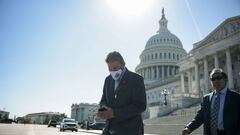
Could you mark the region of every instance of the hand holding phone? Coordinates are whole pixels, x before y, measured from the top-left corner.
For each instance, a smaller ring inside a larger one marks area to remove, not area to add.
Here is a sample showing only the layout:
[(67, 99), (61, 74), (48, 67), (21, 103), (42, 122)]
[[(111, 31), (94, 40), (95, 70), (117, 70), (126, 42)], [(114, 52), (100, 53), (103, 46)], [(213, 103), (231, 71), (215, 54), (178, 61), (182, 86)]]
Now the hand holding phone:
[(108, 110), (104, 107), (102, 107), (98, 109), (99, 112), (103, 111), (107, 111)]

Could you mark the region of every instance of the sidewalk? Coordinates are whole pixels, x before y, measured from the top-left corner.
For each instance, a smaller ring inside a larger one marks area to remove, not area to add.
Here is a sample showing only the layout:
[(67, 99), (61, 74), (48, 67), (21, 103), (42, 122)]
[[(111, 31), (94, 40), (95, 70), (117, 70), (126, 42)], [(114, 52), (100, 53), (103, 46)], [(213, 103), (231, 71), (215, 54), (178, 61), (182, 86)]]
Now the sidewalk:
[(78, 132), (82, 132), (95, 134), (100, 135), (102, 132), (102, 130), (88, 130), (82, 129), (78, 129)]
[[(94, 134), (99, 135), (101, 135), (102, 131), (103, 130), (88, 130), (82, 129), (78, 129), (78, 132), (82, 132)], [(143, 134), (146, 135), (158, 135), (156, 134)]]

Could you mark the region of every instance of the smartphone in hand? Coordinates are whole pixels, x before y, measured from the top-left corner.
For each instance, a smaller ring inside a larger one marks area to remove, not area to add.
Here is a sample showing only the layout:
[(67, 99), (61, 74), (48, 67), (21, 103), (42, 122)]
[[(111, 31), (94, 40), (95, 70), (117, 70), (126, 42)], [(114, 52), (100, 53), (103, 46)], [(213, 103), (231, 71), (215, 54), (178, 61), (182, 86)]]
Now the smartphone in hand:
[(104, 107), (102, 107), (98, 109), (99, 112), (103, 111), (107, 111), (108, 110)]

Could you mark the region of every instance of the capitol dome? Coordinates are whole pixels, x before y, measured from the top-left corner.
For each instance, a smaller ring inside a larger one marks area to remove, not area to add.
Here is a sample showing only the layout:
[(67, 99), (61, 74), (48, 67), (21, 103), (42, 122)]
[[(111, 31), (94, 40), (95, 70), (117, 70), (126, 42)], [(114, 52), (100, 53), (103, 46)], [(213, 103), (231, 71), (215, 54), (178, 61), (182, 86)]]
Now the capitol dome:
[(177, 36), (176, 36), (170, 32), (169, 31), (167, 32), (160, 32), (157, 34), (151, 37), (147, 42), (147, 45), (146, 43), (145, 49), (148, 49), (153, 48), (159, 46), (170, 46), (179, 48), (183, 48), (182, 45), (181, 41), (179, 40)]
[(145, 83), (149, 83), (158, 81), (162, 81), (170, 78), (178, 74), (178, 69), (180, 68), (176, 65), (181, 59), (183, 57), (187, 55), (186, 51), (183, 48), (183, 46), (179, 38), (175, 35), (170, 32), (167, 27), (168, 20), (165, 18), (164, 9), (162, 11), (162, 17), (159, 21), (160, 28), (159, 29), (156, 34), (149, 38), (143, 51), (140, 56), (140, 63), (135, 69), (137, 73), (141, 74), (144, 78)]
[(168, 20), (165, 18), (164, 9), (162, 11), (162, 17), (159, 21), (160, 28), (159, 29), (155, 35), (150, 38), (147, 42), (145, 49), (148, 49), (153, 48), (159, 46), (170, 46), (179, 48), (183, 48), (182, 45), (182, 44), (178, 37), (173, 34), (168, 30), (167, 26)]

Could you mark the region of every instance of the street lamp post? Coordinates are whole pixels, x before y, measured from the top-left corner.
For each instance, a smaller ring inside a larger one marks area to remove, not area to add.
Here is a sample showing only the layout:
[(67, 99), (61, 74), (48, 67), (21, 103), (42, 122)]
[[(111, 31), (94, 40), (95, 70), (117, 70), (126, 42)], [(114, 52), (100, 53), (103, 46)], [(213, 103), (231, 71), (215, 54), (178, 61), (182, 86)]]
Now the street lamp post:
[(169, 93), (169, 91), (165, 88), (161, 93), (163, 96), (164, 94), (164, 104), (166, 107), (167, 103), (167, 99), (166, 98)]

